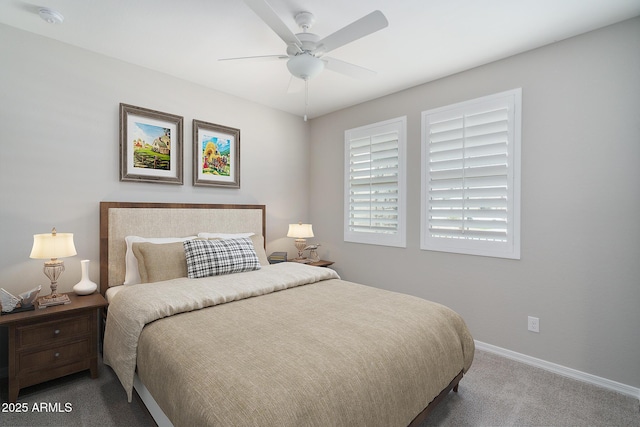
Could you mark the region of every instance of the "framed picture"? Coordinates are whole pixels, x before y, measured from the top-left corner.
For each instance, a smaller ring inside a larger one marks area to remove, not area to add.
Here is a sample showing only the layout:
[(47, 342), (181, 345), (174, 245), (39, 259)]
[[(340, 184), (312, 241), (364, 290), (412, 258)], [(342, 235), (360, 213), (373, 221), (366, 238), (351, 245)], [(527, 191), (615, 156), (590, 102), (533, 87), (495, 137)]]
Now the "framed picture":
[(193, 151), (194, 155), (193, 174), (193, 186), (216, 186), (234, 188), (240, 188), (240, 130), (233, 128), (197, 120), (193, 120)]
[(120, 103), (120, 181), (154, 182), (158, 183), (183, 184), (183, 117), (175, 115)]

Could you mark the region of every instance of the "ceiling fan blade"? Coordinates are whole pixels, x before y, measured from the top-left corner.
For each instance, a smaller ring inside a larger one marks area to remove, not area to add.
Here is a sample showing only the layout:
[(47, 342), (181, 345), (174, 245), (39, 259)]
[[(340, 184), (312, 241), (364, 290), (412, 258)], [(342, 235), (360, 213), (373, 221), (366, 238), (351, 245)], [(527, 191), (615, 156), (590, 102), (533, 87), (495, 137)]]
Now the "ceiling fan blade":
[(330, 57), (322, 57), (321, 59), (325, 61), (325, 65), (326, 69), (346, 75), (353, 78), (360, 79), (364, 79), (371, 78), (377, 75), (375, 71), (362, 67), (340, 60)]
[(323, 54), (368, 35), (380, 30), (388, 26), (388, 21), (381, 11), (377, 10), (348, 25), (319, 41), (313, 54)]
[(297, 46), (299, 50), (302, 44), (295, 34), (293, 33), (281, 19), (270, 5), (263, 0), (243, 0), (271, 29), (288, 45), (293, 46)]
[(222, 61), (243, 60), (266, 61), (277, 60), (288, 59), (290, 58), (286, 55), (264, 55), (260, 56), (237, 57), (229, 58), (222, 58), (218, 59), (218, 61)]

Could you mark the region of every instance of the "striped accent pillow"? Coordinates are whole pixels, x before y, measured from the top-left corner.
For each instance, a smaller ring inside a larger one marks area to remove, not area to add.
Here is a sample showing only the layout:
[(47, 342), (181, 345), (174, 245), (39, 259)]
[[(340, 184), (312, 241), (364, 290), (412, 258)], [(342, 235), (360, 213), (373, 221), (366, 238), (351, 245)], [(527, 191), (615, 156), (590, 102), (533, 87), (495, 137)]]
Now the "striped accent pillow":
[(236, 239), (214, 240), (188, 240), (183, 242), (185, 252), (187, 267), (187, 274), (189, 278), (198, 278), (257, 270), (261, 268), (259, 260), (250, 238), (238, 238)]

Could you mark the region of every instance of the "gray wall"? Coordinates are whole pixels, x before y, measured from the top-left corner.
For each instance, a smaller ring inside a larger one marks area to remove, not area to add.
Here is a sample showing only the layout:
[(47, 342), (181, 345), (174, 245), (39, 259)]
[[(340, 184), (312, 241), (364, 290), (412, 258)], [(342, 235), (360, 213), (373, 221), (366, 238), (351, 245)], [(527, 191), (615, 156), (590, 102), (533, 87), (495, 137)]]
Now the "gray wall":
[[(268, 250), (295, 250), (291, 241), (285, 237), (289, 222), (308, 221), (308, 188), (309, 126), (299, 117), (267, 108), (146, 69), (115, 60), (6, 26), (0, 25), (0, 241), (0, 286), (15, 294), (25, 291), (37, 284), (43, 284), (44, 294), (49, 292), (47, 279), (42, 272), (43, 260), (29, 259), (34, 233), (48, 233), (54, 225), (59, 232), (73, 232), (78, 256), (65, 259), (66, 269), (59, 283), (59, 291), (69, 291), (80, 279), (80, 259), (91, 259), (91, 279), (99, 282), (99, 201), (144, 201), (210, 203), (258, 203), (267, 205), (267, 230)], [(118, 109), (121, 102), (184, 116), (184, 186), (119, 181)], [(241, 132), (241, 189), (192, 187), (192, 118), (239, 128)], [(0, 349), (0, 368), (6, 365), (5, 349)], [(3, 347), (7, 339), (0, 336)]]
[[(419, 296), (444, 303), (462, 314), (477, 340), (639, 388), (640, 385), (640, 227), (637, 218), (640, 205), (640, 21), (638, 18), (318, 118), (311, 123), (311, 220), (326, 257), (336, 261), (335, 268), (346, 279)], [(419, 249), (420, 215), (420, 112), (429, 109), (518, 87), (523, 89), (522, 184), (522, 257), (519, 261), (424, 251)], [(403, 115), (408, 117), (408, 226), (407, 247), (402, 249), (343, 242), (343, 130)], [(527, 315), (540, 317), (540, 334), (527, 332)]]
[[(43, 261), (29, 259), (33, 233), (48, 233), (54, 225), (59, 232), (73, 232), (78, 255), (65, 261), (67, 270), (61, 277), (59, 289), (67, 292), (80, 278), (80, 259), (92, 259), (91, 275), (94, 282), (99, 280), (99, 201), (145, 201), (211, 203), (258, 203), (267, 205), (267, 237), (270, 250), (294, 250), (292, 242), (285, 237), (289, 222), (308, 221), (308, 188), (309, 126), (299, 117), (264, 107), (143, 68), (115, 60), (0, 24), (1, 89), (0, 114), (0, 286), (18, 293), (37, 283), (48, 284), (41, 270)], [(184, 116), (184, 185), (126, 182), (119, 182), (119, 102)], [(239, 128), (241, 132), (241, 189), (194, 187), (192, 183), (192, 118)]]

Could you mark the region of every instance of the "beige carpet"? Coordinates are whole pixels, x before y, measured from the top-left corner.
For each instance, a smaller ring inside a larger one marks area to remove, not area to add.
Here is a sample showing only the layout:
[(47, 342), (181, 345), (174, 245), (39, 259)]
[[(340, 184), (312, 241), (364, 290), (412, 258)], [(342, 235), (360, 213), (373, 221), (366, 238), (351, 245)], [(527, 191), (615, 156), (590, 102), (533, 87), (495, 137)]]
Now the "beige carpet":
[[(549, 372), (478, 350), (473, 365), (467, 376), (461, 381), (458, 393), (451, 393), (422, 425), (427, 426), (616, 426), (623, 427), (640, 426), (639, 400), (554, 374)], [(19, 403), (27, 404), (27, 413), (6, 412), (7, 387), (6, 380), (0, 380), (0, 397), (4, 410), (0, 414), (0, 426), (154, 426), (153, 421), (137, 399), (130, 404), (126, 400), (126, 395), (110, 368), (100, 365), (100, 378), (91, 381), (88, 371), (25, 389), (20, 394)], [(40, 408), (42, 403), (48, 412), (33, 411), (34, 407)], [(331, 424), (319, 421), (319, 427)]]
[(606, 426), (627, 427), (640, 426), (640, 400), (576, 380), (568, 378), (487, 352), (477, 351), (473, 365), (468, 373), (461, 381), (458, 393), (451, 393), (430, 415), (421, 426)]

